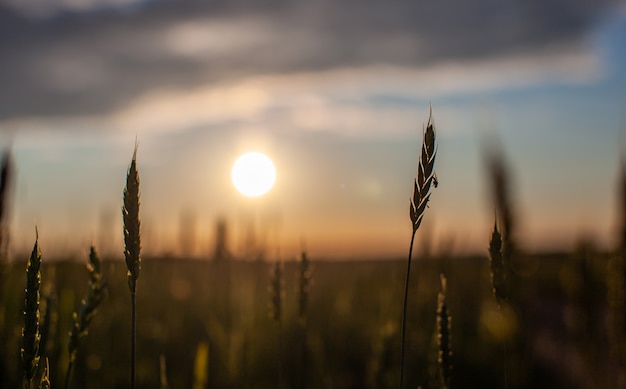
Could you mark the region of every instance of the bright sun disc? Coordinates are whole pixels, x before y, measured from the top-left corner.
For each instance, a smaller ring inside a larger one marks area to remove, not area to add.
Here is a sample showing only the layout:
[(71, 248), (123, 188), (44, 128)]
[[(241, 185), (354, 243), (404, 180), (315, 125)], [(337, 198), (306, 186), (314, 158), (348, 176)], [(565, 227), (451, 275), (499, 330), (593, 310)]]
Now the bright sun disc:
[(257, 152), (249, 152), (240, 156), (235, 162), (232, 168), (231, 175), (232, 181), (236, 189), (242, 194), (249, 197), (258, 197), (268, 192), (274, 185), (276, 178), (276, 169), (271, 159), (264, 154)]

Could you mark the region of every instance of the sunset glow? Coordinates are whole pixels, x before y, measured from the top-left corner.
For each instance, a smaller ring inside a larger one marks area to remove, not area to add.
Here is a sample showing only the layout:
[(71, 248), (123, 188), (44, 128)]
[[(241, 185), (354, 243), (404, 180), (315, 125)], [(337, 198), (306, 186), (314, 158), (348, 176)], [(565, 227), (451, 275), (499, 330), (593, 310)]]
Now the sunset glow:
[(249, 197), (257, 197), (266, 194), (274, 185), (276, 178), (276, 169), (271, 159), (264, 154), (257, 152), (249, 152), (240, 156), (234, 163), (231, 173), (232, 182), (236, 189), (242, 194)]

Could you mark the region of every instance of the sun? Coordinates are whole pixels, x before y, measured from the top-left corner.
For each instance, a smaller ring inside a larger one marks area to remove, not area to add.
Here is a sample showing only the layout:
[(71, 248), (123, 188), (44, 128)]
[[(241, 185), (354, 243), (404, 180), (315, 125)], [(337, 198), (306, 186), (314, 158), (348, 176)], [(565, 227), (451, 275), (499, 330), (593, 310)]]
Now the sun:
[(242, 194), (249, 197), (258, 197), (268, 192), (274, 185), (276, 178), (276, 169), (271, 159), (263, 153), (257, 152), (249, 152), (239, 156), (233, 165), (231, 173), (232, 182), (236, 189)]

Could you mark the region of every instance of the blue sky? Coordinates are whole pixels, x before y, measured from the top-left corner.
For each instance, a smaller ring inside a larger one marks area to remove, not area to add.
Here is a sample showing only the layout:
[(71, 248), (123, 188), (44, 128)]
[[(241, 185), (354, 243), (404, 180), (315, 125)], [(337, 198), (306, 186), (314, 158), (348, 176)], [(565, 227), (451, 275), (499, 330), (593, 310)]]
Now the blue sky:
[[(433, 5), (318, 2), (273, 3), (265, 8), (243, 2), (193, 6), (172, 2), (80, 2), (29, 2), (0, 1), (1, 56), (8, 59), (0, 73), (0, 127), (2, 142), (13, 149), (18, 174), (11, 222), (16, 252), (32, 244), (34, 225), (38, 224), (43, 247), (58, 256), (84, 252), (92, 240), (109, 253), (121, 253), (121, 196), (126, 168), (138, 137), (145, 251), (154, 254), (177, 253), (182, 215), (194, 215), (195, 255), (210, 253), (216, 217), (229, 220), (232, 251), (241, 252), (250, 224), (269, 252), (291, 257), (305, 244), (311, 254), (323, 257), (400, 256), (406, 251), (411, 233), (407, 210), (422, 134), (431, 101), (440, 144), (436, 168), (441, 185), (436, 189), (418, 240), (429, 241), (435, 250), (479, 251), (486, 247), (493, 216), (484, 166), (486, 140), (500, 145), (512, 170), (522, 246), (532, 250), (570, 247), (581, 235), (588, 235), (606, 248), (613, 243), (620, 148), (626, 123), (626, 11), (623, 2), (579, 2), (573, 7), (556, 0), (536, 3), (486, 0)], [(265, 197), (254, 200), (241, 197), (230, 184), (230, 167), (239, 154), (253, 149), (265, 152), (274, 160), (278, 173), (277, 186)]]

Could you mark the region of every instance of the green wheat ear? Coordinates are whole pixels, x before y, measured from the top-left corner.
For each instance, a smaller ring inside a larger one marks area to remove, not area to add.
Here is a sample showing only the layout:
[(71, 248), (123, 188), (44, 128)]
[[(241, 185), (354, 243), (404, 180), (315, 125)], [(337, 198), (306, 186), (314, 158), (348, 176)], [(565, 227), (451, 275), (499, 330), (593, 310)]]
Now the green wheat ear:
[(27, 265), (27, 271), (25, 295), (24, 324), (22, 335), (23, 343), (21, 350), (21, 356), (24, 372), (24, 385), (29, 385), (36, 372), (39, 361), (39, 345), (40, 341), (39, 324), (39, 315), (40, 291), (41, 277), (40, 273), (41, 259), (41, 254), (38, 243), (38, 234)]
[(131, 292), (136, 290), (136, 283), (139, 277), (141, 265), (140, 251), (141, 247), (140, 238), (139, 204), (139, 176), (136, 163), (137, 147), (135, 147), (134, 153), (132, 159), (127, 175), (126, 186), (123, 193), (123, 200), (124, 204), (122, 210), (124, 228), (125, 258), (128, 271), (128, 281)]

